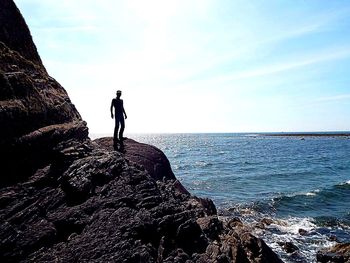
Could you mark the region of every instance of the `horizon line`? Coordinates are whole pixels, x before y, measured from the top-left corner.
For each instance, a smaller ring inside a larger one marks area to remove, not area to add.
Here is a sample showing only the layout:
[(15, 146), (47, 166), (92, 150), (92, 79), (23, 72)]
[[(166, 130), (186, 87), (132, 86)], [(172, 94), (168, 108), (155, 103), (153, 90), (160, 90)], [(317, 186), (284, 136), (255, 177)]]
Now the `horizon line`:
[[(328, 131), (268, 131), (248, 132), (233, 132), (235, 131), (229, 132), (126, 132), (126, 134), (267, 134), (271, 133), (280, 134), (296, 134), (303, 133), (308, 134), (313, 133), (317, 134), (318, 133), (331, 133), (329, 134), (338, 133), (345, 133), (350, 135), (350, 130), (330, 130)], [(92, 135), (95, 134), (95, 135), (100, 134), (106, 135), (111, 134), (112, 136), (112, 132), (90, 132), (88, 133)]]

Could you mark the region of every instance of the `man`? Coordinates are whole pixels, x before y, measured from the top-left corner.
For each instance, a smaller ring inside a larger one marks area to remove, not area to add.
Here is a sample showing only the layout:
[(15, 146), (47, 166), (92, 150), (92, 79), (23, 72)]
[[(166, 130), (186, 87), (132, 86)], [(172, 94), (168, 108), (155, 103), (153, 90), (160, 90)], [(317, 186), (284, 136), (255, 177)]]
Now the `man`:
[[(124, 100), (120, 99), (122, 93), (119, 89), (116, 93), (117, 97), (113, 99), (112, 100), (111, 106), (110, 108), (112, 120), (115, 116), (115, 120), (114, 139), (114, 146), (116, 147), (118, 140), (122, 146), (123, 144), (123, 134), (125, 126), (124, 115), (127, 120), (127, 116), (123, 106), (123, 101)], [(119, 139), (118, 137), (119, 123), (120, 124)], [(113, 116), (113, 106), (115, 110), (115, 114)]]

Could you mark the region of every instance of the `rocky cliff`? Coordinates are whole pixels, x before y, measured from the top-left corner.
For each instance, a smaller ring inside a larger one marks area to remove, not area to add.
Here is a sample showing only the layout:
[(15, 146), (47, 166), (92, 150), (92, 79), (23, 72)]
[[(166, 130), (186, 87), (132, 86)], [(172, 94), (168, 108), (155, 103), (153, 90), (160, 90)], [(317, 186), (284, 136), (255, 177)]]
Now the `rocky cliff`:
[(66, 92), (45, 70), (23, 18), (13, 2), (9, 0), (0, 0), (0, 170), (0, 221), (0, 262), (217, 262), (281, 262), (274, 252), (261, 240), (250, 234), (238, 219), (222, 221), (218, 218), (213, 201), (192, 196), (176, 179), (164, 154), (157, 148), (126, 139), (124, 154), (113, 150), (111, 138), (104, 138), (94, 141), (89, 140), (87, 126), (70, 100)]

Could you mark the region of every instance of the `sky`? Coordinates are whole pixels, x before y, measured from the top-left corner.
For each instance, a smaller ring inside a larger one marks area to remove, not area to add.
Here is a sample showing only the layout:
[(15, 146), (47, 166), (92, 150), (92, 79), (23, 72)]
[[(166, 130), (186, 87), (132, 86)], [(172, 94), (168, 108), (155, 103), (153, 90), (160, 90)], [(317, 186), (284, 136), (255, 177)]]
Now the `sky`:
[(88, 124), (91, 134), (113, 132), (114, 123), (110, 115), (110, 105), (117, 89), (121, 90), (127, 116), (125, 133), (232, 132), (350, 131), (350, 1), (340, 0), (247, 1), (243, 0), (134, 0), (14, 0), (25, 18), (44, 64), (50, 74), (64, 87), (83, 118)]

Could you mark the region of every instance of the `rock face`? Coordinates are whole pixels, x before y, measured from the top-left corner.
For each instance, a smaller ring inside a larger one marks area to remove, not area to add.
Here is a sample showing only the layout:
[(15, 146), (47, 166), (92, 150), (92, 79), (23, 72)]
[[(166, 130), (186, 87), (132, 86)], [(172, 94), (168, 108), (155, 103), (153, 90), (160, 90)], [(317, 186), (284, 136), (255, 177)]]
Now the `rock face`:
[(250, 234), (241, 223), (219, 220), (212, 200), (192, 197), (176, 179), (164, 154), (157, 148), (130, 140), (125, 140), (125, 153), (113, 151), (111, 137), (92, 141), (88, 137), (88, 129), (62, 87), (48, 75), (42, 64), (25, 22), (13, 2), (8, 0), (0, 0), (0, 155), (1, 182), (0, 195), (0, 262), (199, 262), (281, 262), (274, 252), (261, 240)]
[(1, 0), (0, 5), (0, 147), (1, 165), (0, 186), (11, 184), (25, 179), (38, 168), (50, 163), (53, 157), (52, 149), (63, 139), (75, 138), (82, 140), (87, 138), (88, 130), (64, 89), (52, 78), (48, 75), (42, 63), (23, 18), (13, 2), (8, 0)]
[(33, 62), (42, 66), (42, 62), (35, 46), (32, 40), (29, 29), (25, 22), (25, 21), (16, 6), (12, 0), (1, 0), (0, 19), (0, 40), (8, 47), (12, 50), (16, 51), (28, 60)]
[(350, 261), (350, 243), (346, 243), (342, 244), (337, 244), (329, 248), (323, 249), (317, 252), (317, 262), (328, 263), (328, 262), (341, 263), (349, 263)]

